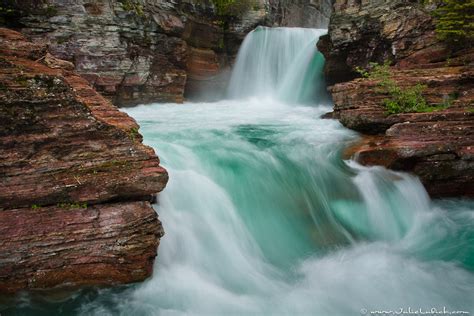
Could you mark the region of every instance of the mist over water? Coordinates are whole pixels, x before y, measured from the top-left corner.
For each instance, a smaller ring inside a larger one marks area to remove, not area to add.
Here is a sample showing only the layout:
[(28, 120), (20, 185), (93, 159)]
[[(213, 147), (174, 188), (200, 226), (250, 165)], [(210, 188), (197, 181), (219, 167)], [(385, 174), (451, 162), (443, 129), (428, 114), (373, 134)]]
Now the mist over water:
[(358, 136), (333, 121), (318, 118), (330, 108), (288, 105), (271, 100), (227, 101), (210, 104), (163, 105), (143, 106), (128, 111), (140, 122), (146, 141), (156, 149), (170, 173), (170, 182), (156, 207), (166, 231), (161, 244), (153, 278), (120, 294), (103, 294), (100, 299), (81, 306), (81, 313), (97, 315), (275, 315), (360, 315), (360, 309), (371, 310), (409, 308), (443, 308), (472, 311), (474, 306), (474, 278), (473, 274), (474, 228), (473, 203), (466, 201), (448, 201), (432, 203), (418, 180), (410, 175), (391, 172), (379, 167), (367, 168), (340, 159), (341, 150)]
[[(418, 179), (408, 174), (392, 172), (380, 167), (367, 168), (341, 158), (342, 150), (359, 137), (333, 120), (324, 120), (319, 117), (331, 109), (323, 94), (311, 96), (313, 104), (308, 106), (305, 92), (288, 99), (289, 92), (282, 92), (289, 86), (317, 86), (320, 82), (319, 56), (314, 45), (321, 31), (298, 29), (259, 29), (251, 33), (243, 45), (229, 91), (233, 99), (213, 103), (161, 104), (147, 105), (125, 110), (139, 122), (145, 142), (154, 148), (170, 174), (170, 181), (155, 206), (167, 234), (162, 238), (153, 277), (143, 283), (117, 289), (96, 290), (59, 302), (38, 302), (29, 298), (17, 309), (33, 315), (47, 315), (53, 313), (91, 315), (299, 315), (344, 316), (368, 314), (372, 311), (408, 309), (466, 311), (474, 314), (474, 202), (466, 200), (431, 201)], [(307, 70), (291, 73), (298, 65)], [(306, 49), (292, 50), (296, 44)], [(306, 89), (291, 88), (295, 93)], [(310, 72), (307, 65), (317, 65)]]

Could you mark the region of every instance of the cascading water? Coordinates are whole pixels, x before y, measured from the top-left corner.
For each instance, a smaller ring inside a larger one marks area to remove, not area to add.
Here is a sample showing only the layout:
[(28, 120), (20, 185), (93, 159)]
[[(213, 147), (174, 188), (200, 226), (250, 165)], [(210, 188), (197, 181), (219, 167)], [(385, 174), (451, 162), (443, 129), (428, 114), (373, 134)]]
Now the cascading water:
[(268, 97), (288, 103), (305, 103), (312, 102), (316, 99), (323, 101), (326, 94), (324, 90), (323, 72), (324, 58), (316, 49), (316, 44), (320, 36), (327, 32), (322, 29), (287, 28), (277, 28), (259, 27), (247, 35), (240, 49), (230, 82), (228, 94), (232, 99), (243, 99), (251, 97)]
[(391, 172), (379, 167), (368, 168), (341, 160), (341, 150), (358, 137), (335, 121), (319, 119), (329, 108), (316, 99), (313, 106), (297, 105), (301, 99), (280, 97), (300, 90), (288, 86), (302, 87), (317, 76), (296, 68), (320, 63), (314, 44), (321, 31), (297, 29), (260, 29), (250, 34), (240, 52), (230, 90), (233, 100), (211, 103), (146, 105), (126, 110), (140, 123), (145, 142), (154, 147), (171, 175), (169, 185), (160, 195), (156, 208), (167, 232), (161, 243), (153, 277), (144, 283), (116, 289), (82, 291), (73, 297), (63, 301), (26, 296), (15, 307), (19, 314), (48, 315), (56, 314), (109, 315), (311, 315), (332, 316), (369, 315), (371, 311), (429, 310), (474, 312), (474, 202), (465, 200), (430, 201), (418, 179), (406, 174)]

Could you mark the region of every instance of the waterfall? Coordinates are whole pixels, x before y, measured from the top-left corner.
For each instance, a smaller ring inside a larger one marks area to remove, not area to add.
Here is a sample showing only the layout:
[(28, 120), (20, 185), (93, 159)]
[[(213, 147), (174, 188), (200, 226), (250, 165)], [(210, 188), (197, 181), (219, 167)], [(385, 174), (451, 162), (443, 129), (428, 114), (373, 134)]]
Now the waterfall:
[[(379, 311), (438, 310), (474, 312), (474, 202), (469, 200), (449, 200), (431, 201), (419, 180), (413, 176), (376, 167), (363, 167), (352, 161), (342, 161), (341, 152), (360, 137), (336, 121), (320, 119), (330, 108), (319, 95), (307, 95), (306, 91), (324, 84), (319, 76), (323, 60), (319, 58), (314, 45), (322, 30), (258, 28), (247, 37), (240, 51), (229, 92), (233, 99), (211, 103), (155, 104), (126, 109), (140, 124), (145, 143), (153, 147), (170, 173), (170, 181), (154, 206), (162, 221), (166, 234), (162, 239), (152, 278), (142, 283), (118, 288), (84, 290), (65, 300), (40, 299), (36, 296), (21, 297), (15, 311), (23, 315), (218, 315), (329, 315), (336, 316), (363, 315)], [(304, 104), (306, 96), (311, 98), (311, 105)]]
[(258, 27), (246, 37), (239, 52), (229, 85), (228, 94), (232, 99), (239, 99), (253, 97), (269, 97), (289, 103), (299, 103), (318, 102), (325, 98), (323, 74), (324, 57), (317, 51), (316, 44), (320, 36), (327, 32), (322, 29), (287, 28), (278, 28)]

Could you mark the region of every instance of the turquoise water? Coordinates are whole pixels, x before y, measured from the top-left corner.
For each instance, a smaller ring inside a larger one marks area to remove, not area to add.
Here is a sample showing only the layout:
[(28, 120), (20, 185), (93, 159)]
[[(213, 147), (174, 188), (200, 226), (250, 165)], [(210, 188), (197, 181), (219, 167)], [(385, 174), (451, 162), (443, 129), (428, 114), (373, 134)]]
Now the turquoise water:
[[(312, 95), (313, 105), (300, 98), (291, 99), (277, 87), (288, 78), (311, 80), (318, 87), (320, 68), (319, 55), (314, 51), (305, 64), (315, 72), (300, 72), (300, 76), (279, 73), (277, 78), (256, 78), (243, 72), (248, 82), (274, 80), (244, 97), (212, 103), (158, 104), (141, 106), (125, 110), (139, 122), (145, 142), (154, 148), (170, 174), (170, 181), (155, 206), (166, 231), (160, 246), (153, 277), (143, 283), (112, 289), (87, 289), (68, 297), (20, 296), (16, 306), (1, 310), (0, 314), (35, 315), (307, 315), (334, 316), (370, 315), (371, 311), (430, 310), (474, 312), (474, 202), (467, 200), (430, 200), (418, 179), (408, 174), (392, 172), (379, 167), (366, 168), (341, 158), (342, 150), (359, 137), (336, 122), (319, 118), (331, 108), (323, 94)], [(300, 30), (285, 30), (285, 34), (264, 30), (279, 38)], [(306, 33), (307, 47), (315, 41), (315, 33)], [(297, 51), (288, 61), (302, 62)]]
[(153, 146), (170, 172), (170, 183), (160, 197), (156, 207), (166, 230), (152, 279), (117, 295), (103, 294), (100, 299), (81, 306), (81, 313), (135, 315), (358, 315), (361, 309), (438, 308), (445, 306), (451, 310), (474, 311), (474, 277), (473, 273), (474, 223), (473, 203), (466, 201), (431, 202), (417, 179), (408, 175), (390, 172), (381, 168), (365, 168), (341, 160), (341, 150), (358, 136), (340, 126), (338, 122), (318, 118), (329, 108), (297, 106), (259, 100), (227, 101), (211, 104), (157, 105), (140, 107), (127, 111), (140, 122), (147, 143)]

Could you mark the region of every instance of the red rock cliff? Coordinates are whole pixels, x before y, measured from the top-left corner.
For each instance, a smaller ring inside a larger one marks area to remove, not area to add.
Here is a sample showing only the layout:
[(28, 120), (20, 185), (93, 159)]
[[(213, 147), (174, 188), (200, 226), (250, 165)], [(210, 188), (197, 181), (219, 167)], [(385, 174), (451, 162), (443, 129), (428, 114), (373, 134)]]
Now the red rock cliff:
[(142, 144), (137, 123), (98, 94), (87, 81), (71, 71), (74, 65), (51, 56), (44, 45), (30, 43), (19, 33), (6, 29), (0, 29), (0, 149), (2, 159), (0, 163), (0, 293), (11, 293), (24, 289), (41, 289), (66, 286), (73, 287), (84, 285), (107, 285), (140, 281), (150, 276), (159, 241), (164, 231), (150, 203), (152, 196), (164, 188), (168, 178), (166, 170), (162, 168), (153, 150)]
[[(431, 13), (434, 7), (423, 5), (420, 1), (400, 0), (392, 1), (380, 0), (372, 1), (336, 0), (327, 35), (317, 45), (327, 58), (326, 75), (333, 86), (329, 88), (334, 100), (334, 111), (330, 116), (339, 119), (343, 125), (366, 135), (363, 141), (348, 151), (362, 163), (368, 165), (383, 165), (389, 168), (411, 172), (419, 176), (431, 196), (474, 196), (474, 52), (473, 48), (454, 49), (436, 37), (434, 19)], [(368, 79), (351, 80), (357, 76), (356, 67), (366, 68), (370, 62), (383, 63), (388, 60), (392, 62), (391, 77), (401, 88), (422, 84), (427, 86), (423, 94), (430, 105), (448, 104), (447, 109), (426, 113), (405, 113), (388, 115), (382, 101), (389, 97), (375, 82)]]

